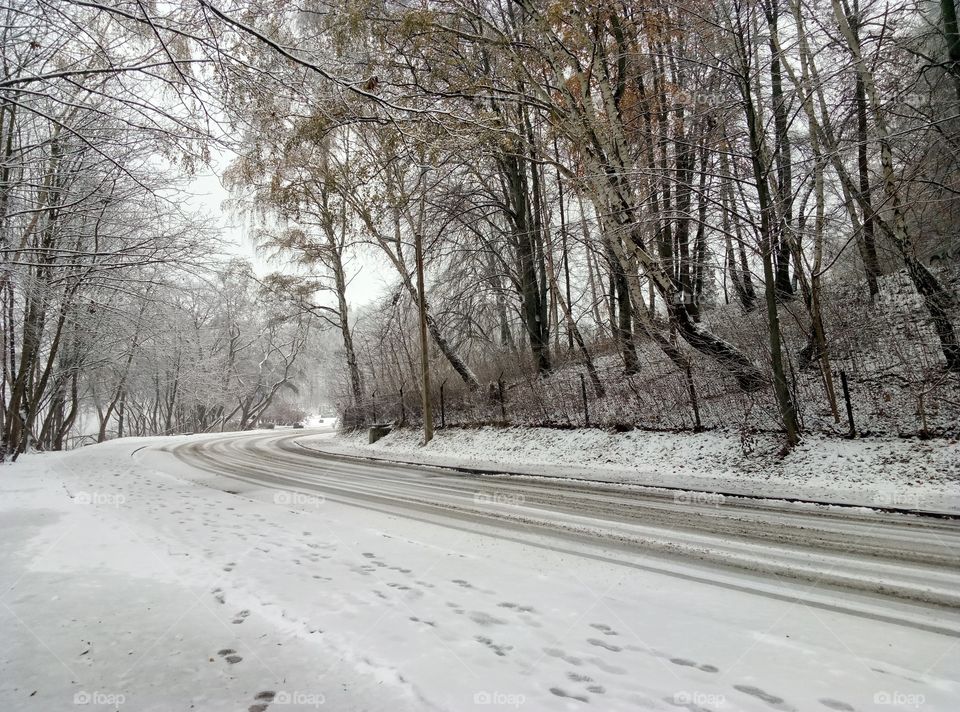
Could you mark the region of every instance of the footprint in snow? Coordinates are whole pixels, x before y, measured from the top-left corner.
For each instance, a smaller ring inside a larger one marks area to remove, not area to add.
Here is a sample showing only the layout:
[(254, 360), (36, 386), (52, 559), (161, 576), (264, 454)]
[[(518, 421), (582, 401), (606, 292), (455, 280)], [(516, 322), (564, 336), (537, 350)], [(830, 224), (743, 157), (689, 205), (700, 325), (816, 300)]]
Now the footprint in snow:
[(619, 652), (623, 649), (619, 646), (611, 644), (599, 639), (591, 638), (592, 639), (587, 639), (587, 643), (594, 646), (603, 648), (612, 652)]
[(670, 658), (670, 662), (677, 665), (687, 667), (694, 667), (702, 671), (710, 673), (714, 673), (718, 672), (718, 668), (715, 666), (707, 664), (700, 665), (693, 661), (679, 657), (677, 658)]
[(228, 648), (218, 651), (217, 655), (223, 658), (230, 664), (234, 664), (238, 663), (242, 660), (242, 656), (236, 655), (236, 651)]
[(486, 627), (496, 625), (504, 625), (507, 621), (495, 617), (481, 611), (471, 611), (468, 615), (473, 622), (481, 626)]
[(822, 698), (817, 700), (824, 706), (830, 709), (839, 711), (840, 712), (855, 712), (855, 708), (851, 705), (845, 702), (828, 698)]
[(269, 706), (270, 702), (272, 702), (276, 696), (275, 691), (264, 691), (257, 693), (254, 698), (258, 703), (248, 707), (248, 712), (264, 712)]
[(542, 650), (547, 656), (558, 658), (569, 664), (579, 667), (583, 664), (583, 661), (577, 657), (569, 655), (564, 651), (556, 648), (546, 648)]
[(246, 618), (250, 615), (250, 610), (244, 609), (237, 613), (235, 617), (232, 621), (233, 624), (242, 624)]
[(776, 709), (786, 712), (795, 712), (796, 708), (789, 704), (779, 697), (754, 686), (748, 685), (735, 685), (734, 688), (742, 693), (756, 697)]
[(507, 608), (516, 611), (520, 613), (536, 613), (534, 606), (521, 605), (511, 602), (502, 602), (498, 604), (498, 607)]
[(605, 635), (614, 636), (619, 634), (609, 626), (605, 624), (599, 623), (591, 623), (589, 626), (601, 632)]
[(498, 656), (504, 657), (508, 651), (512, 650), (514, 646), (507, 646), (495, 644), (491, 639), (481, 636), (475, 636), (475, 640), (481, 643), (492, 650)]
[(549, 689), (553, 695), (564, 698), (568, 698), (580, 701), (585, 703), (589, 703), (589, 698), (585, 696), (568, 693), (562, 689), (557, 687), (553, 687)]

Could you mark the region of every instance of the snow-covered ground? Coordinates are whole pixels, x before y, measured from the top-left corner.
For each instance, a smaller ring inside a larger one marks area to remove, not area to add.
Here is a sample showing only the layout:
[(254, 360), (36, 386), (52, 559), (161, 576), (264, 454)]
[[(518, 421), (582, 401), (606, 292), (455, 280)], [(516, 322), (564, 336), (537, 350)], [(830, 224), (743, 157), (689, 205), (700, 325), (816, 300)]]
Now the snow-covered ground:
[(622, 564), (463, 526), (455, 527), (304, 493), (244, 485), (227, 492), (229, 480), (201, 472), (155, 447), (199, 440), (195, 437), (116, 441), (63, 454), (30, 455), (0, 469), (0, 520), (6, 541), (0, 556), (0, 617), (7, 642), (0, 654), (0, 704), (4, 710), (307, 710), (675, 710), (734, 712), (742, 710), (956, 710), (960, 695), (956, 636), (791, 601), (787, 582), (780, 597)]
[(325, 451), (437, 465), (552, 476), (784, 498), (809, 499), (874, 507), (960, 513), (960, 445), (956, 440), (940, 439), (865, 438), (853, 441), (809, 436), (785, 458), (778, 456), (783, 442), (774, 436), (756, 435), (747, 443), (731, 432), (671, 433), (636, 431), (621, 433), (596, 429), (482, 428), (438, 430), (430, 444), (422, 447), (419, 429), (399, 429), (370, 445), (365, 431), (338, 437), (319, 436), (313, 446)]

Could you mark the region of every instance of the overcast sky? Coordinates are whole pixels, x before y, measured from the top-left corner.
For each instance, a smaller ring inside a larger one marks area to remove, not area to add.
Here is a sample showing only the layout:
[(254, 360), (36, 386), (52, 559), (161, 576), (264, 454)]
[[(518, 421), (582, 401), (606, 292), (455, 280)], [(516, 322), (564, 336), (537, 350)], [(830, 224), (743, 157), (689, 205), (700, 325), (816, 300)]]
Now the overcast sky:
[[(191, 205), (197, 210), (216, 219), (222, 227), (223, 239), (231, 253), (249, 260), (254, 266), (256, 273), (261, 276), (277, 271), (294, 272), (292, 268), (269, 258), (257, 250), (242, 217), (230, 211), (226, 202), (230, 197), (219, 176), (211, 170), (195, 175), (189, 187)], [(365, 254), (351, 257), (347, 266), (349, 283), (347, 294), (350, 305), (356, 308), (368, 303), (388, 291), (392, 274), (371, 251), (365, 250)]]

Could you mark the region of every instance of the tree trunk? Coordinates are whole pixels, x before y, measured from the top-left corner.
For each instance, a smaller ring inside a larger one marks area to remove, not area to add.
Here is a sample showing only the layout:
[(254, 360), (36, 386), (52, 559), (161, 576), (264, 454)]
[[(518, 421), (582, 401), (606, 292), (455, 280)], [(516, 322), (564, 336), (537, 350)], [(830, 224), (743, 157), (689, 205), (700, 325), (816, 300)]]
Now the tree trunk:
[(948, 62), (947, 67), (954, 79), (958, 102), (960, 102), (960, 32), (958, 32), (958, 24), (955, 0), (941, 0), (940, 4), (944, 23), (944, 33), (947, 50)]
[(896, 186), (889, 132), (881, 109), (872, 75), (862, 54), (858, 39), (847, 21), (839, 0), (832, 0), (834, 15), (864, 86), (869, 106), (871, 107), (880, 144), (880, 155), (885, 195), (893, 210), (893, 221), (892, 225), (885, 220), (879, 221), (889, 234), (901, 255), (913, 284), (922, 298), (941, 343), (941, 348), (948, 370), (960, 372), (960, 346), (947, 309), (951, 299), (949, 294), (936, 278), (919, 260), (914, 253), (911, 235), (907, 231), (901, 203)]
[(782, 86), (781, 59), (778, 34), (779, 0), (766, 0), (764, 7), (768, 27), (771, 56), (770, 72), (771, 78), (771, 98), (773, 109), (776, 140), (774, 155), (777, 169), (777, 220), (774, 224), (776, 273), (776, 292), (780, 299), (790, 298), (793, 294), (790, 270), (791, 243), (793, 239), (793, 191), (791, 146), (788, 129), (787, 108)]
[(770, 198), (767, 177), (769, 169), (760, 123), (754, 105), (750, 76), (750, 65), (744, 44), (745, 38), (742, 25), (737, 27), (737, 48), (740, 58), (740, 86), (750, 145), (751, 162), (753, 169), (760, 215), (762, 244), (761, 255), (764, 270), (765, 298), (767, 311), (768, 335), (774, 383), (774, 391), (786, 434), (787, 447), (793, 447), (799, 440), (799, 431), (796, 411), (787, 381), (783, 361), (778, 310), (778, 296), (774, 266), (775, 236), (773, 223), (775, 218), (774, 207)]
[(635, 375), (639, 370), (639, 366), (633, 332), (633, 310), (627, 277), (625, 271), (614, 253), (610, 250), (609, 259), (613, 292), (611, 296), (611, 305), (615, 301), (618, 307), (617, 314), (612, 316), (612, 326), (616, 341), (620, 348), (624, 364), (624, 371), (626, 375)]
[[(873, 213), (867, 151), (868, 139), (867, 107), (865, 85), (858, 71), (856, 78), (855, 94), (857, 121), (857, 148), (860, 197), (859, 203), (862, 207), (862, 237), (859, 241), (869, 293), (872, 300), (879, 294), (879, 284), (878, 279), (881, 273), (875, 241)], [(849, 16), (852, 32), (858, 37), (860, 20), (858, 3), (854, 0), (853, 12)]]

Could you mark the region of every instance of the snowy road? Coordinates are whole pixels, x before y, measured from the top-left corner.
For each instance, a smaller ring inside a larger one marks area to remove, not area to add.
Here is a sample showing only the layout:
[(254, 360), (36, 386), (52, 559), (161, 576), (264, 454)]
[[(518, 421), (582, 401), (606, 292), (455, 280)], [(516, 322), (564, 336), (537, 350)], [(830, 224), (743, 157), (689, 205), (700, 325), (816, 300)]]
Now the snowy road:
[(7, 545), (0, 550), (0, 623), (8, 642), (0, 652), (0, 706), (17, 712), (66, 709), (284, 712), (295, 710), (483, 712), (487, 710), (762, 712), (905, 710), (956, 712), (960, 698), (957, 526), (954, 521), (699, 496), (687, 493), (527, 478), (471, 477), (434, 468), (396, 467), (328, 457), (300, 446), (323, 447), (309, 430), (121, 440), (60, 454), (29, 456), (0, 474), (0, 525)]
[[(946, 624), (922, 610), (891, 610), (868, 599), (836, 599), (835, 588), (960, 609), (960, 520), (893, 515), (851, 507), (823, 507), (631, 486), (505, 476), (471, 476), (438, 468), (371, 462), (329, 454), (316, 447), (317, 439), (286, 433), (241, 437), (231, 436), (171, 446), (172, 453), (189, 465), (236, 479), (245, 485), (227, 485), (233, 492), (264, 485), (320, 495), (329, 500), (458, 528), (467, 527), (494, 536), (642, 568), (647, 568), (787, 598), (801, 596), (804, 602), (901, 620), (960, 635), (960, 627)], [(720, 567), (721, 573), (706, 567), (698, 573), (674, 564), (691, 560)], [(786, 580), (816, 585), (816, 589), (783, 589)], [(737, 569), (741, 575), (731, 576), (727, 569)]]

